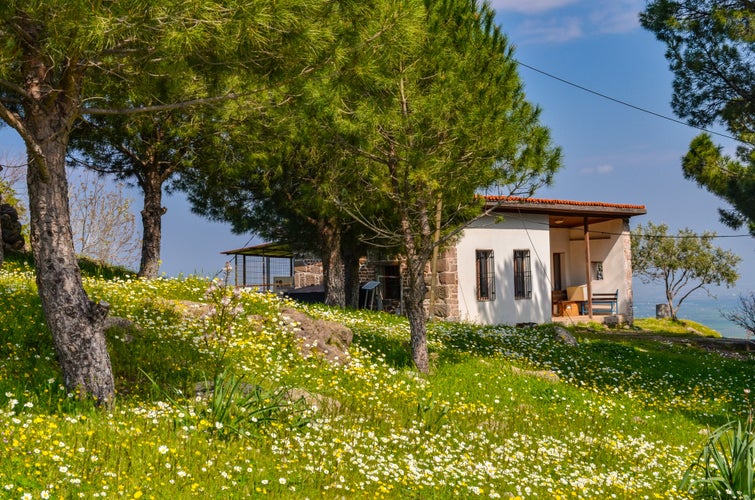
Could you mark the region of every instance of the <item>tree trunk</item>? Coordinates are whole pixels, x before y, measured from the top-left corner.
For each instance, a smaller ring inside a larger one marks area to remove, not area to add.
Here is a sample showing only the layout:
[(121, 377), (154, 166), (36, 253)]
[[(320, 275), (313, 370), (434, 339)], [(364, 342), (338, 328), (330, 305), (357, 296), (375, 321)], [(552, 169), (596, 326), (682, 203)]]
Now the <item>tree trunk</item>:
[[(2, 228), (2, 221), (1, 219), (2, 215), (0, 212), (0, 267), (2, 267), (4, 260), (4, 244)], [(2, 205), (2, 194), (0, 194), (0, 208)]]
[(407, 256), (408, 285), (404, 295), (404, 306), (410, 326), (411, 356), (414, 363), (420, 373), (429, 373), (429, 362), (426, 326), (426, 316), (424, 308), (424, 302), (426, 291), (424, 272), (425, 264), (421, 265), (415, 260), (416, 256)]
[(442, 198), (439, 194), (436, 198), (435, 227), (433, 238), (433, 243), (430, 278), (430, 292), (428, 312), (428, 316), (431, 321), (435, 320), (435, 307), (437, 283), (437, 265), (439, 250), (439, 245), (441, 232), (442, 214)]
[(323, 266), (325, 297), (325, 304), (333, 306), (345, 307), (345, 282), (344, 267), (341, 252), (341, 231), (337, 224), (334, 224), (328, 221), (321, 221), (318, 225), (321, 236), (321, 243)]
[(162, 206), (162, 178), (159, 171), (159, 167), (149, 167), (140, 183), (144, 197), (144, 207), (141, 214), (143, 229), (141, 258), (138, 276), (148, 278), (157, 278), (159, 269), (161, 246), (161, 219), (167, 209)]
[(404, 293), (403, 304), (410, 326), (411, 356), (419, 373), (429, 373), (429, 360), (426, 333), (426, 316), (424, 308), (424, 302), (426, 291), (424, 272), (432, 250), (431, 230), (427, 207), (420, 194), (414, 201), (407, 185), (399, 180), (408, 178), (405, 172), (399, 172), (399, 160), (394, 153), (388, 163), (393, 192), (398, 200), (396, 209), (400, 217), (402, 243), (405, 257), (408, 286)]
[(674, 304), (674, 296), (668, 292), (666, 293), (667, 303), (669, 308), (670, 314), (672, 320), (675, 321), (677, 320), (677, 309)]
[(359, 274), (360, 260), (359, 249), (353, 245), (344, 244), (342, 247), (342, 253), (344, 265), (345, 279), (345, 303), (347, 307), (355, 308), (359, 308), (360, 279)]
[(36, 266), (36, 280), (47, 324), (51, 332), (66, 388), (69, 392), (93, 396), (99, 404), (111, 405), (114, 398), (114, 382), (103, 327), (109, 306), (104, 303), (96, 304), (89, 299), (83, 287), (80, 271), (74, 250), (70, 221), (68, 190), (65, 168), (66, 134), (55, 122), (56, 116), (39, 118), (34, 125), (35, 136), (43, 157), (29, 154), (29, 166), (27, 176), (30, 217), (30, 239)]
[(89, 299), (84, 289), (75, 253), (71, 228), (65, 160), (71, 128), (81, 109), (80, 95), (86, 66), (75, 58), (59, 57), (54, 64), (44, 56), (44, 27), (34, 22), (18, 9), (11, 9), (15, 13), (14, 28), (22, 32), (25, 43), (19, 46), (23, 87), (19, 93), (22, 112), (11, 113), (0, 103), (3, 120), (17, 130), (25, 143), (28, 161), (27, 176), (30, 222), (30, 241), (35, 261), (37, 287), (46, 321), (53, 339), (65, 386), (70, 393), (93, 396), (100, 405), (110, 406), (114, 399), (114, 382), (104, 332), (104, 323), (108, 310), (108, 304), (96, 304)]

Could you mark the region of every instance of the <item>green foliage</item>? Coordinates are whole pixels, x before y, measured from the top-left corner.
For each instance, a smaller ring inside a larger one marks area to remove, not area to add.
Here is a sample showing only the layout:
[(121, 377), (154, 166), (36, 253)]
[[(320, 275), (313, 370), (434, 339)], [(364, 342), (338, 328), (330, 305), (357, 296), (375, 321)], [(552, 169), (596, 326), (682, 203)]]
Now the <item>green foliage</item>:
[[(208, 10), (198, 16), (208, 24), (202, 27), (199, 20), (193, 23), (197, 33), (213, 40), (213, 44), (195, 48), (193, 52), (148, 61), (144, 71), (136, 71), (126, 86), (115, 84), (107, 88), (108, 108), (126, 110), (133, 106), (138, 95), (138, 106), (160, 108), (151, 113), (119, 113), (95, 114), (77, 123), (72, 136), (75, 163), (100, 172), (110, 173), (139, 187), (144, 198), (142, 259), (139, 274), (151, 278), (157, 277), (161, 233), (160, 220), (165, 211), (161, 201), (163, 191), (180, 183), (176, 175), (193, 167), (208, 169), (207, 165), (221, 166), (224, 158), (234, 157), (245, 166), (248, 175), (250, 164), (240, 159), (244, 154), (231, 147), (231, 138), (243, 135), (245, 148), (249, 148), (251, 129), (270, 126), (262, 109), (276, 107), (275, 87), (309, 72), (320, 63), (320, 47), (325, 36), (318, 28), (325, 2), (306, 0), (271, 2), (249, 0), (222, 8), (208, 7), (206, 2), (185, 2), (200, 10)], [(187, 189), (193, 189), (195, 184), (206, 185), (207, 171), (198, 179), (182, 180)], [(250, 156), (259, 154), (255, 146)]]
[(659, 282), (665, 286), (665, 291), (672, 318), (676, 319), (679, 307), (689, 295), (700, 289), (705, 290), (707, 285), (720, 285), (733, 286), (738, 278), (736, 268), (741, 259), (731, 251), (727, 251), (713, 245), (714, 232), (706, 232), (700, 235), (687, 228), (681, 230), (675, 235), (669, 234), (667, 224), (655, 225), (650, 221), (647, 226), (639, 225), (632, 232), (632, 260), (633, 272), (644, 282)]
[[(303, 397), (293, 400), (290, 391), (284, 387), (266, 391), (262, 386), (243, 382), (244, 376), (236, 376), (229, 368), (216, 374), (212, 382), (206, 381), (201, 385), (198, 398), (200, 403), (185, 404), (163, 391), (147, 373), (143, 372), (157, 390), (176, 407), (183, 410), (183, 415), (192, 415), (188, 421), (196, 424), (210, 434), (225, 439), (235, 437), (250, 438), (259, 437), (260, 433), (275, 423), (282, 424), (291, 429), (298, 430), (309, 424), (309, 410)], [(180, 395), (184, 392), (176, 391)]]
[[(79, 257), (78, 262), (82, 275), (88, 277), (97, 277), (104, 280), (111, 280), (119, 278), (124, 279), (134, 278), (136, 273), (122, 266), (118, 266), (105, 262), (92, 260), (86, 257)], [(32, 255), (29, 255), (29, 259), (31, 259)]]
[(444, 419), (451, 410), (450, 405), (444, 404), (439, 404), (433, 400), (425, 402), (417, 401), (416, 420), (415, 424), (420, 431), (432, 433), (437, 432), (442, 427)]
[(217, 379), (223, 367), (226, 355), (236, 336), (236, 330), (240, 316), (244, 311), (240, 289), (229, 284), (232, 269), (229, 262), (225, 264), (222, 278), (214, 278), (204, 293), (204, 299), (210, 306), (208, 311), (201, 316), (203, 331), (201, 338), (205, 348), (211, 353), (215, 366), (214, 375)]
[(634, 322), (634, 326), (648, 332), (655, 333), (660, 333), (664, 335), (674, 334), (675, 335), (687, 335), (717, 338), (721, 337), (720, 333), (702, 324), (686, 319), (676, 320), (669, 318), (658, 319), (656, 318), (635, 318)]
[(0, 203), (6, 203), (14, 207), (18, 213), (20, 221), (25, 219), (27, 210), (18, 195), (15, 189), (9, 183), (2, 179), (0, 179)]
[(719, 209), (722, 222), (728, 226), (737, 229), (744, 225), (748, 226), (751, 233), (755, 236), (755, 166), (752, 162), (750, 156), (755, 150), (742, 147), (740, 152), (741, 162), (736, 161), (722, 153), (722, 148), (714, 145), (710, 136), (705, 133), (692, 140), (688, 153), (682, 159), (682, 167), (685, 178), (696, 180), (698, 184), (717, 196), (729, 202), (735, 208), (730, 210)]
[(755, 430), (751, 417), (744, 422), (738, 420), (730, 422), (712, 431), (697, 460), (685, 473), (680, 488), (684, 491), (693, 491), (695, 495), (704, 498), (735, 499), (751, 499), (755, 493)]
[[(405, 259), (408, 285), (402, 298), (411, 327), (412, 360), (420, 371), (428, 371), (425, 343), (425, 268), (433, 251), (481, 212), (479, 192), (499, 188), (530, 195), (536, 188), (549, 182), (560, 165), (560, 150), (552, 146), (548, 130), (539, 123), (539, 110), (526, 100), (509, 43), (497, 25), (489, 5), (469, 0), (424, 2), (424, 7), (409, 13), (418, 19), (414, 29), (395, 45), (374, 48), (369, 65), (344, 73), (343, 85), (333, 89), (342, 111), (333, 129), (366, 161), (358, 173), (360, 189), (356, 197), (342, 197), (341, 201), (355, 220), (365, 227), (366, 242), (398, 253)], [(368, 200), (371, 210), (363, 209)]]
[(685, 177), (690, 178), (730, 204), (733, 208), (720, 210), (722, 222), (734, 228), (746, 225), (755, 237), (755, 165), (752, 145), (755, 141), (754, 115), (751, 104), (752, 83), (755, 78), (755, 46), (752, 28), (755, 17), (751, 3), (746, 0), (652, 0), (639, 17), (643, 26), (654, 33), (667, 46), (666, 57), (674, 74), (672, 106), (677, 115), (697, 127), (703, 127), (719, 121), (740, 144), (737, 150), (738, 162), (723, 155), (720, 148), (714, 145), (709, 135), (703, 134), (693, 140), (682, 164)]

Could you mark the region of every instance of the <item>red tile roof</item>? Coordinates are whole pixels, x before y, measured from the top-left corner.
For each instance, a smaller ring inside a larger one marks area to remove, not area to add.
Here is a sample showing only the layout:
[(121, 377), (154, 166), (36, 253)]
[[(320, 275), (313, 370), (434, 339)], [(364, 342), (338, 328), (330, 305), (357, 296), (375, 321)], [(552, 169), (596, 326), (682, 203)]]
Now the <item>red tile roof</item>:
[(527, 198), (512, 196), (484, 196), (489, 203), (504, 203), (533, 205), (562, 206), (566, 205), (570, 206), (586, 208), (592, 207), (597, 208), (623, 209), (634, 210), (646, 210), (645, 205), (621, 204), (601, 202), (588, 202), (567, 200)]

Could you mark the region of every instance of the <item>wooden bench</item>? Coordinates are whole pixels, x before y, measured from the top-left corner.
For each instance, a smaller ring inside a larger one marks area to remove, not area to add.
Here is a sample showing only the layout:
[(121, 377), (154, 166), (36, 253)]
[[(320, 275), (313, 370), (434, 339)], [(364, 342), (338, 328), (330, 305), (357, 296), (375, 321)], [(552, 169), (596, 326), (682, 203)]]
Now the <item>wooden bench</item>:
[[(618, 310), (618, 288), (615, 292), (603, 293), (592, 292), (592, 312), (597, 313), (604, 312), (602, 313), (613, 315), (617, 314)], [(587, 314), (588, 302), (586, 301), (581, 304), (583, 305), (582, 314)]]

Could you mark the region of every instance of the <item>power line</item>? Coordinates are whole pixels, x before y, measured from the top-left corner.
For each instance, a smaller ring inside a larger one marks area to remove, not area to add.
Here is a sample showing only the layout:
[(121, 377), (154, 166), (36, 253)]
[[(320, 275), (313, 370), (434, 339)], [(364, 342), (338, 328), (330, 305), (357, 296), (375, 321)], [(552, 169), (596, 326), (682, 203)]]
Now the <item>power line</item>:
[(589, 93), (625, 106), (677, 124), (679, 124), (702, 131), (707, 133), (725, 138), (744, 144), (752, 145), (751, 144), (726, 134), (717, 132), (701, 127), (693, 125), (678, 119), (649, 110), (599, 92), (575, 83), (524, 63), (518, 60), (514, 59), (519, 65), (527, 68), (560, 82), (574, 87)]

